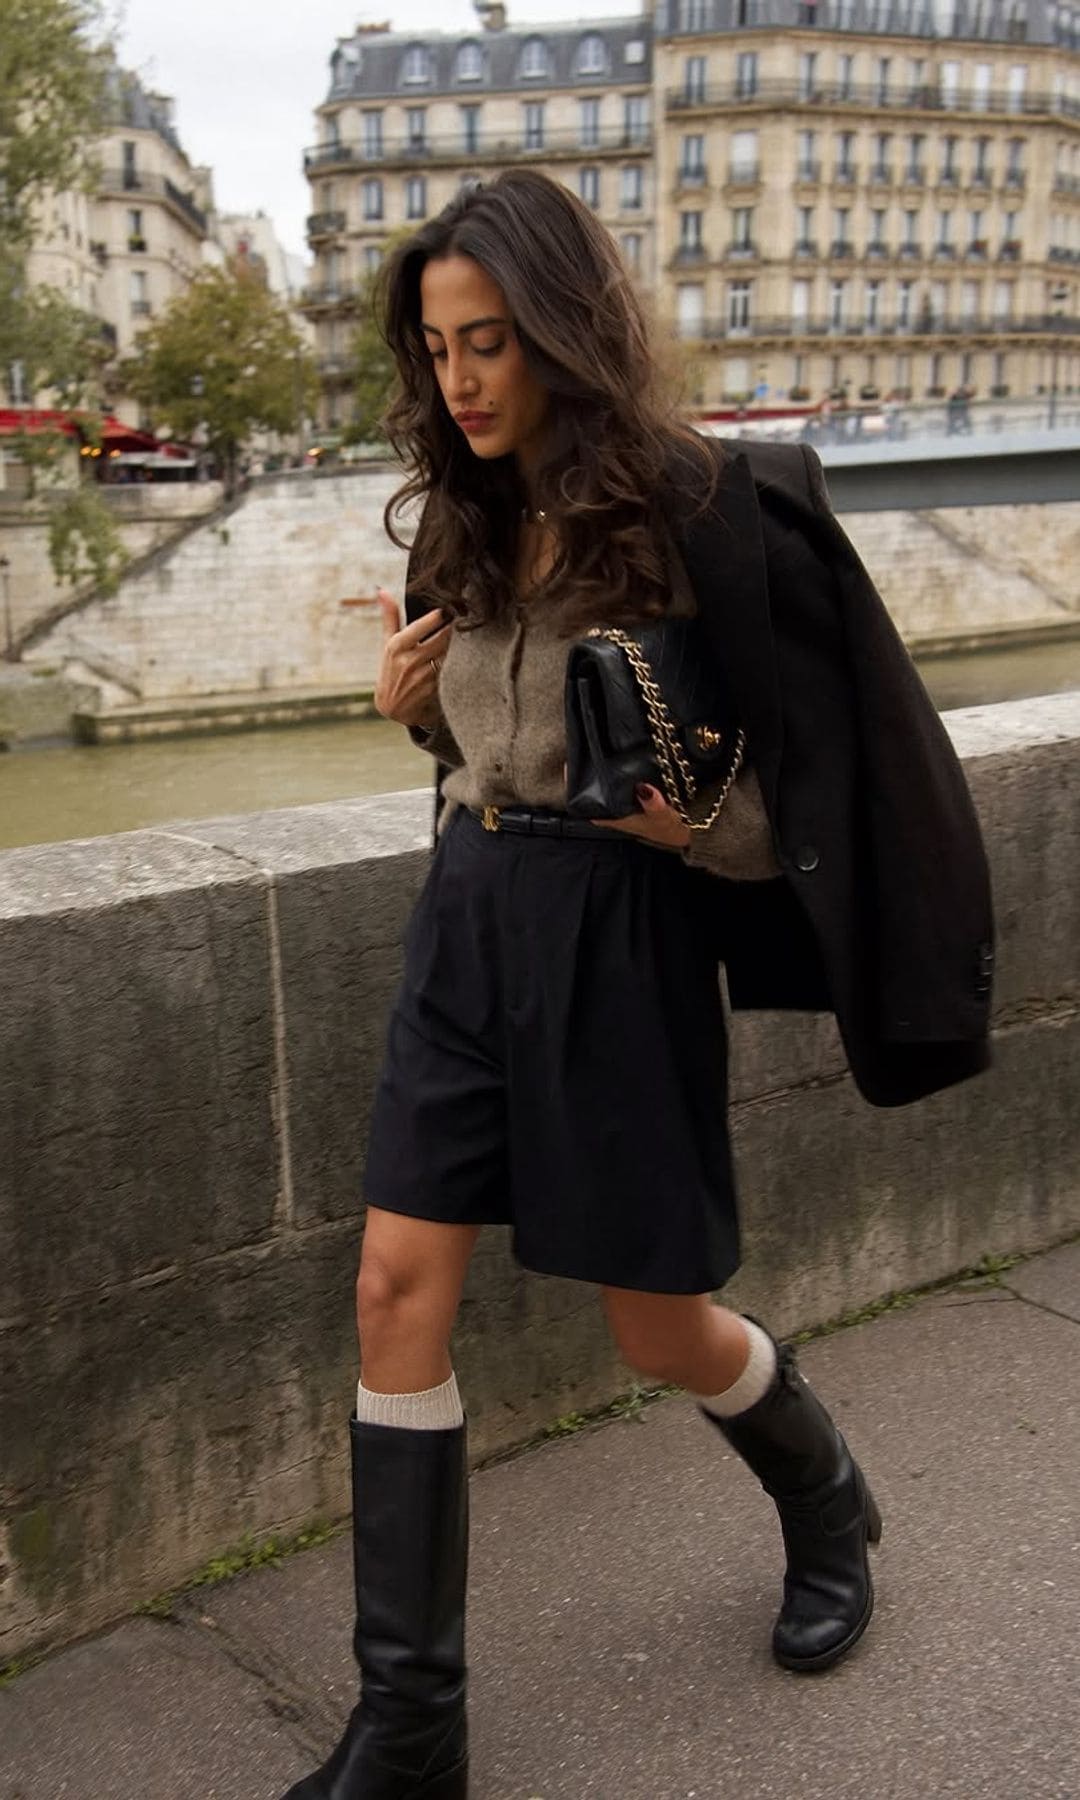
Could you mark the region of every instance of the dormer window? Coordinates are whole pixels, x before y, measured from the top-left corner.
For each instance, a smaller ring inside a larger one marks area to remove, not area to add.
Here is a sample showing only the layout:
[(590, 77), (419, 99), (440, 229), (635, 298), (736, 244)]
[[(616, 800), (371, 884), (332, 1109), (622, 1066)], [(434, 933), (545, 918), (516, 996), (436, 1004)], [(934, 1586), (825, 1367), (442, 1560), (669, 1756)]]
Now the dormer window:
[(429, 53), (424, 45), (413, 45), (408, 48), (405, 54), (402, 72), (402, 84), (427, 84), (430, 80), (430, 64)]
[(606, 43), (602, 36), (596, 33), (590, 33), (583, 38), (579, 46), (576, 62), (576, 73), (581, 76), (593, 76), (605, 74), (608, 68), (608, 56)]
[(457, 53), (455, 68), (456, 79), (462, 83), (483, 80), (484, 70), (483, 52), (480, 45), (473, 40), (461, 44)]
[(549, 73), (549, 58), (546, 43), (542, 38), (535, 37), (526, 41), (522, 53), (520, 67), (520, 75), (526, 79), (545, 79)]

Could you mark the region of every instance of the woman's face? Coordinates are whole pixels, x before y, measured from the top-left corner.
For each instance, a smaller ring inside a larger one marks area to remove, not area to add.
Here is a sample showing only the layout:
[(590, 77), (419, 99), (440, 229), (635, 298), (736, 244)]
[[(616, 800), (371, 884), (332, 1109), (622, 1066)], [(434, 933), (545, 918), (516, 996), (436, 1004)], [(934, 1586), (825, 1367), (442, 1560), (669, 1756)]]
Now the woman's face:
[(427, 261), (421, 276), (421, 327), (445, 404), (476, 455), (487, 460), (511, 454), (527, 469), (539, 444), (549, 402), (548, 392), (528, 370), (502, 289), (471, 257), (458, 254)]

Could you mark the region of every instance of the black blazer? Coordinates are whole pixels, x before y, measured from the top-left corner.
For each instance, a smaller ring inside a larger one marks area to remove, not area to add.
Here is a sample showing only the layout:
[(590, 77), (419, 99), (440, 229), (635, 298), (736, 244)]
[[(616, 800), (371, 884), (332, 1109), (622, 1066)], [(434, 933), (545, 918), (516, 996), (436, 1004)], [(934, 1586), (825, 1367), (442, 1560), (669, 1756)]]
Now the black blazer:
[[(782, 876), (770, 882), (741, 883), (702, 876), (715, 883), (722, 955), (732, 1007), (834, 1012), (855, 1081), (866, 1099), (879, 1106), (904, 1105), (987, 1067), (993, 931), (989, 878), (979, 826), (959, 760), (876, 589), (829, 505), (820, 462), (810, 447), (714, 441), (722, 472), (708, 512), (691, 519), (685, 497), (691, 486), (673, 457), (665, 511), (718, 657), (727, 672), (759, 779)], [(415, 618), (426, 604), (408, 592), (407, 612)]]

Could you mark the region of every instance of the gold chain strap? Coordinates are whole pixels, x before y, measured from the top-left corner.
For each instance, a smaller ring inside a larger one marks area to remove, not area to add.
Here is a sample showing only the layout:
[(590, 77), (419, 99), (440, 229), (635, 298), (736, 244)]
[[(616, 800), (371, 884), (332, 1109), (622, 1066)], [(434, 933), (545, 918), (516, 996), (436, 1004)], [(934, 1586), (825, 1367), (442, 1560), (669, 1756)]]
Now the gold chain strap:
[[(638, 683), (647, 712), (653, 744), (667, 800), (681, 821), (693, 831), (707, 831), (717, 819), (743, 762), (745, 747), (745, 734), (740, 728), (737, 734), (733, 764), (716, 802), (705, 819), (698, 821), (691, 819), (686, 804), (696, 798), (697, 785), (679, 739), (662, 693), (637, 642), (626, 633), (616, 628), (593, 627), (586, 636), (607, 640), (622, 649)], [(685, 793), (685, 801), (679, 785), (680, 776)]]

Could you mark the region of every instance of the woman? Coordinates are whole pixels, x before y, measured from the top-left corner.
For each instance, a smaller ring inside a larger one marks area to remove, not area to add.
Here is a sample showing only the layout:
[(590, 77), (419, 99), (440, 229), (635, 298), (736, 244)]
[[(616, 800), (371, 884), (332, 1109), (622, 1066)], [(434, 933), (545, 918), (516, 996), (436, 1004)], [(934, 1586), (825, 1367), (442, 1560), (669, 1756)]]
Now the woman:
[[(876, 1104), (901, 1104), (985, 1067), (990, 913), (979, 832), (955, 755), (869, 580), (831, 514), (813, 453), (767, 445), (735, 458), (679, 423), (661, 404), (641, 312), (610, 239), (572, 194), (538, 174), (515, 170), (461, 196), (392, 256), (385, 273), (384, 321), (401, 380), (388, 431), (413, 473), (389, 507), (425, 499), (406, 583), (409, 623), (382, 593), (387, 632), (375, 703), (437, 758), (442, 798), (433, 866), (407, 930), (406, 960), (371, 1125), (358, 1299), (361, 1377), (351, 1429), (360, 1700), (329, 1763), (293, 1789), (288, 1800), (458, 1800), (467, 1793), (464, 1628), (467, 1538), (466, 1426), (448, 1346), (469, 1257), (482, 1223), (508, 1221), (523, 1266), (595, 1283), (622, 1358), (645, 1377), (685, 1387), (775, 1500), (786, 1546), (784, 1601), (772, 1635), (777, 1661), (800, 1673), (834, 1664), (863, 1634), (874, 1604), (867, 1548), (881, 1533), (876, 1505), (836, 1426), (766, 1329), (712, 1302), (739, 1262), (726, 1107), (725, 1037), (716, 966), (724, 961), (732, 1004), (835, 1010), (858, 1086)], [(568, 645), (592, 624), (699, 612), (746, 726), (749, 759), (713, 826), (694, 831), (648, 786), (632, 818), (590, 823), (567, 818), (562, 686)]]

